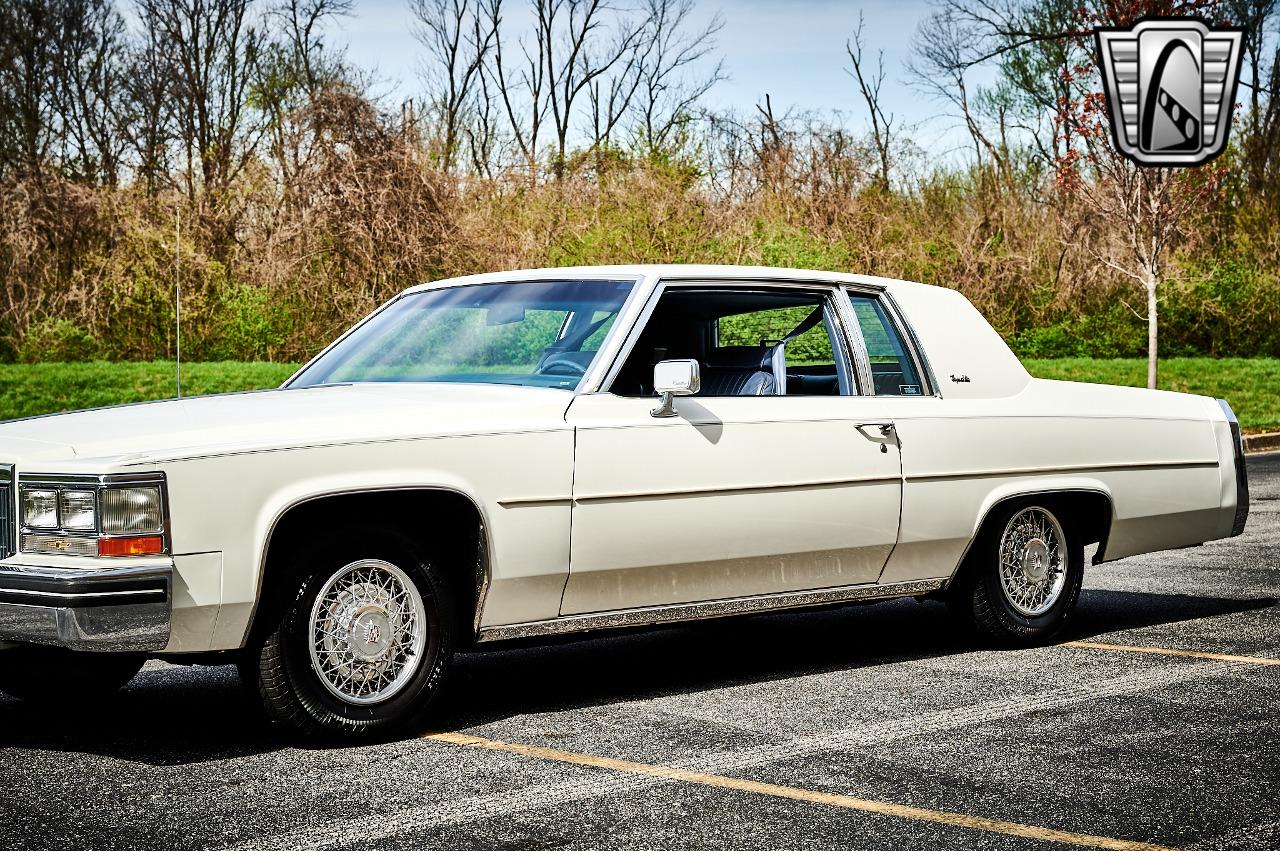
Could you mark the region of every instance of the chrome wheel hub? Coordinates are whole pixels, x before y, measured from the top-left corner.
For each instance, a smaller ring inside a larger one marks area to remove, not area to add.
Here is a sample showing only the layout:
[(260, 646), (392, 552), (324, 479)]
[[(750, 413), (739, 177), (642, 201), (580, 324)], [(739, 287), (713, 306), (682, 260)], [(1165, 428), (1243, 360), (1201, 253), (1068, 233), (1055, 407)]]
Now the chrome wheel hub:
[(1067, 547), (1062, 528), (1052, 513), (1040, 507), (1029, 507), (1017, 513), (1008, 521), (1000, 541), (1000, 582), (1006, 599), (1018, 613), (1030, 617), (1042, 615), (1049, 611), (1058, 600), (1066, 581)]
[(375, 662), (385, 657), (391, 646), (392, 625), (387, 612), (381, 609), (368, 609), (360, 612), (354, 619), (350, 631), (349, 645), (352, 655), (358, 660), (364, 662)]
[(415, 584), (399, 567), (383, 561), (367, 560), (348, 564), (327, 581), (318, 594), (310, 616), (310, 651), (313, 668), (326, 689), (347, 703), (368, 704), (386, 700), (402, 689), (419, 669), (427, 628), (425, 607)]
[(1050, 553), (1048, 545), (1043, 541), (1037, 538), (1033, 538), (1024, 545), (1023, 558), (1023, 570), (1031, 580), (1038, 582), (1043, 581), (1048, 575), (1050, 560)]

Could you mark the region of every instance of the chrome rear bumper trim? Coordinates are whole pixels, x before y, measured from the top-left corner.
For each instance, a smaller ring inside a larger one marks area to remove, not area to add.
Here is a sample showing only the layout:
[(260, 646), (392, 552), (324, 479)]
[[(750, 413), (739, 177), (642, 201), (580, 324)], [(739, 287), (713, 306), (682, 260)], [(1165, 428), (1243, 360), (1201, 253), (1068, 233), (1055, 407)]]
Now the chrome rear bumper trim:
[(1237, 536), (1243, 533), (1248, 518), (1250, 507), (1250, 498), (1248, 486), (1247, 468), (1244, 455), (1244, 444), (1241, 429), (1237, 418), (1230, 406), (1224, 399), (1217, 399), (1218, 403), (1226, 416), (1232, 433), (1237, 501), (1231, 536)]

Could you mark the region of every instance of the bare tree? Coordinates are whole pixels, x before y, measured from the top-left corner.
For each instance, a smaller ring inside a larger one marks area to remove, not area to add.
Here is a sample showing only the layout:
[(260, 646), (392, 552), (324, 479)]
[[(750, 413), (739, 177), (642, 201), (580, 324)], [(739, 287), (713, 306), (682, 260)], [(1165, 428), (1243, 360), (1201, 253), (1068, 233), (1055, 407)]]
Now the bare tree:
[(265, 35), (254, 59), (252, 90), (254, 110), (259, 114), (271, 156), (280, 171), (283, 193), (287, 199), (301, 189), (294, 177), (300, 170), (312, 139), (305, 122), (299, 120), (306, 107), (328, 87), (353, 83), (341, 50), (328, 48), (322, 39), (322, 27), (328, 21), (351, 13), (352, 0), (283, 0), (269, 11), (264, 23), (274, 25), (268, 39)]
[(280, 22), (284, 40), (303, 86), (310, 95), (314, 95), (319, 88), (345, 76), (341, 51), (329, 49), (324, 43), (320, 30), (326, 21), (350, 15), (355, 0), (282, 0), (272, 11), (273, 16)]
[(121, 116), (126, 51), (124, 22), (109, 0), (0, 0), (0, 105), (0, 171), (39, 175), (52, 167), (75, 179), (113, 184), (117, 181), (124, 147)]
[(615, 73), (599, 76), (586, 87), (586, 92), (590, 114), (590, 149), (598, 154), (613, 141), (614, 132), (628, 113), (641, 86), (645, 68), (655, 42), (637, 37), (632, 45), (619, 59)]
[(869, 113), (872, 131), (872, 138), (879, 164), (879, 183), (882, 189), (888, 190), (890, 184), (891, 150), (894, 139), (894, 116), (884, 112), (880, 96), (885, 77), (883, 49), (878, 52), (875, 69), (863, 66), (865, 61), (862, 35), (864, 27), (864, 18), (860, 12), (858, 25), (851, 40), (846, 42), (846, 50), (852, 65), (852, 73)]
[[(508, 61), (501, 31), (499, 26), (495, 43), (493, 69), (484, 69), (501, 103), (511, 137), (519, 151), (531, 178), (537, 175), (541, 133), (548, 106), (546, 101), (547, 77), (547, 51), (542, 30), (538, 28), (532, 49), (525, 39), (518, 43), (520, 58), (513, 63)], [(538, 4), (544, 0), (532, 0)]]
[[(477, 103), (485, 94), (476, 92), (484, 85), (482, 66), (488, 61), (497, 42), (497, 33), (501, 23), (502, 0), (411, 0), (411, 8), (417, 23), (415, 35), (428, 54), (423, 73), (440, 132), (440, 157), (442, 169), (448, 171), (453, 168), (470, 113), (477, 111)], [(488, 132), (492, 125), (486, 119), (481, 134)]]
[(174, 140), (174, 119), (171, 95), (172, 81), (154, 31), (144, 30), (139, 43), (132, 47), (127, 63), (128, 70), (124, 80), (125, 104), (122, 119), (122, 131), (132, 152), (134, 168), (148, 195), (153, 195), (170, 180), (170, 147)]
[(500, 33), (495, 45), (492, 79), (508, 121), (510, 132), (531, 174), (537, 174), (543, 130), (549, 129), (553, 136), (552, 169), (556, 178), (563, 177), (582, 99), (594, 99), (599, 118), (592, 119), (592, 136), (605, 138), (626, 112), (639, 85), (638, 70), (648, 18), (631, 14), (602, 0), (530, 0), (534, 19), (533, 36), (518, 41), (519, 59), (512, 66)]
[(786, 129), (787, 115), (780, 118), (775, 115), (771, 95), (766, 92), (763, 105), (756, 103), (756, 110), (758, 115), (755, 133), (751, 134), (749, 143), (761, 173), (761, 182), (768, 186), (778, 187), (785, 181), (788, 175), (793, 147), (790, 133)]
[(74, 175), (110, 185), (117, 183), (125, 143), (122, 132), (122, 105), (126, 68), (125, 31), (124, 21), (109, 0), (68, 0), (64, 6), (58, 79), (60, 116), (64, 127), (65, 145), (64, 168)]
[(50, 153), (59, 140), (61, 132), (58, 77), (62, 62), (61, 40), (63, 4), (55, 0), (0, 0), (0, 74), (0, 171), (39, 175), (49, 163)]
[(647, 155), (669, 148), (673, 133), (692, 119), (698, 103), (725, 76), (723, 60), (699, 71), (698, 65), (708, 61), (716, 48), (718, 37), (725, 24), (723, 16), (717, 11), (701, 29), (690, 29), (690, 17), (694, 11), (694, 0), (649, 0), (646, 8), (649, 32), (645, 37), (648, 44), (639, 73), (639, 88), (635, 98), (637, 137)]
[(474, 173), (490, 177), (496, 164), (497, 152), (500, 144), (499, 125), (500, 121), (497, 105), (497, 96), (491, 81), (491, 76), (482, 70), (475, 79), (478, 87), (474, 110), (466, 127), (466, 136), (468, 152), (471, 167)]
[[(609, 103), (605, 122), (610, 128), (627, 109), (636, 84), (627, 85), (625, 81), (634, 70), (637, 60), (636, 52), (643, 34), (647, 31), (646, 20), (637, 21), (619, 13), (604, 0), (534, 0), (539, 48), (545, 54), (548, 82), (548, 98), (556, 145), (553, 162), (553, 172), (558, 179), (566, 168), (569, 142), (578, 99), (616, 66), (623, 66), (614, 79), (624, 81)], [(611, 31), (611, 37), (606, 43), (603, 38)]]
[(1245, 28), (1243, 47), (1244, 86), (1247, 90), (1244, 139), (1245, 169), (1250, 188), (1256, 192), (1265, 192), (1273, 183), (1267, 178), (1280, 169), (1280, 58), (1280, 47), (1272, 42), (1280, 0), (1225, 0), (1223, 5), (1233, 22)]
[[(198, 187), (215, 191), (227, 187), (252, 157), (262, 128), (251, 122), (248, 96), (264, 34), (249, 22), (250, 0), (138, 0), (139, 14), (170, 77), (176, 134), (186, 159), (185, 189), (193, 199)], [(199, 162), (199, 180), (193, 167)]]
[(920, 24), (913, 42), (913, 57), (907, 64), (908, 71), (918, 88), (957, 110), (973, 143), (977, 164), (987, 159), (997, 174), (1007, 176), (1007, 152), (1001, 150), (983, 128), (967, 78), (969, 71), (985, 57), (981, 34), (977, 26), (948, 6), (933, 13)]
[(1120, 226), (1111, 238), (1087, 245), (1091, 253), (1108, 267), (1137, 283), (1145, 293), (1148, 334), (1148, 360), (1147, 387), (1157, 387), (1159, 339), (1159, 289), (1165, 277), (1164, 262), (1169, 248), (1181, 234), (1190, 213), (1201, 208), (1216, 190), (1219, 177), (1206, 168), (1204, 172), (1138, 166), (1119, 155), (1104, 138), (1100, 143), (1090, 143), (1083, 163), (1064, 164), (1063, 168), (1083, 167), (1085, 179), (1065, 181), (1088, 215)]
[[(996, 8), (999, 14), (975, 4), (983, 13), (976, 24), (987, 28), (993, 43), (988, 50), (997, 54), (1003, 101), (1018, 129), (1025, 130), (1042, 162), (1051, 164), (1076, 144), (1072, 125), (1055, 120), (1061, 103), (1082, 97), (1088, 84), (1088, 76), (1076, 73), (1078, 67), (1092, 63), (1090, 45), (1079, 37), (1078, 0), (1035, 0), (1018, 6)], [(958, 10), (963, 10), (962, 0), (950, 0)]]

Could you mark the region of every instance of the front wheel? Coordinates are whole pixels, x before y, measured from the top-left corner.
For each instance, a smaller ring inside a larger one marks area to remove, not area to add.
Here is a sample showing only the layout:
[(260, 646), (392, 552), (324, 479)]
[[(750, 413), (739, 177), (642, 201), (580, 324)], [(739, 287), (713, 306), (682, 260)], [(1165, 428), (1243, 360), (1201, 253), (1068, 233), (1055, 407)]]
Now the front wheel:
[(1084, 555), (1082, 543), (1055, 511), (1043, 505), (1023, 504), (1004, 509), (980, 534), (967, 558), (948, 601), (962, 620), (995, 642), (1012, 645), (1028, 645), (1044, 641), (1061, 631), (1075, 609), (1083, 579)]
[(270, 718), (307, 735), (361, 737), (390, 732), (418, 717), (437, 694), (451, 655), (453, 626), (443, 579), (434, 567), (394, 533), (380, 530), (376, 535), (356, 534), (349, 539), (384, 542), (372, 549), (332, 543), (311, 549), (293, 563), (297, 591), (283, 609), (247, 667)]
[(76, 652), (64, 649), (43, 647), (24, 647), (0, 652), (0, 691), (26, 702), (44, 704), (63, 704), (68, 701), (79, 703), (115, 693), (122, 688), (142, 669), (145, 659), (139, 656), (109, 653)]

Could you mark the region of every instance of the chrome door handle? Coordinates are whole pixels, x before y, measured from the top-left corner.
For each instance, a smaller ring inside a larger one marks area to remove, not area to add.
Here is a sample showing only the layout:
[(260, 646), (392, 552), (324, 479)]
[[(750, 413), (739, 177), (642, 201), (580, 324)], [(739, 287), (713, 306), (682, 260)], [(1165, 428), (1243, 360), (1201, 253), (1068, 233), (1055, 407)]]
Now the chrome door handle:
[(882, 436), (888, 437), (894, 433), (896, 429), (894, 422), (868, 422), (856, 423), (854, 427), (860, 430), (873, 428), (878, 429)]

